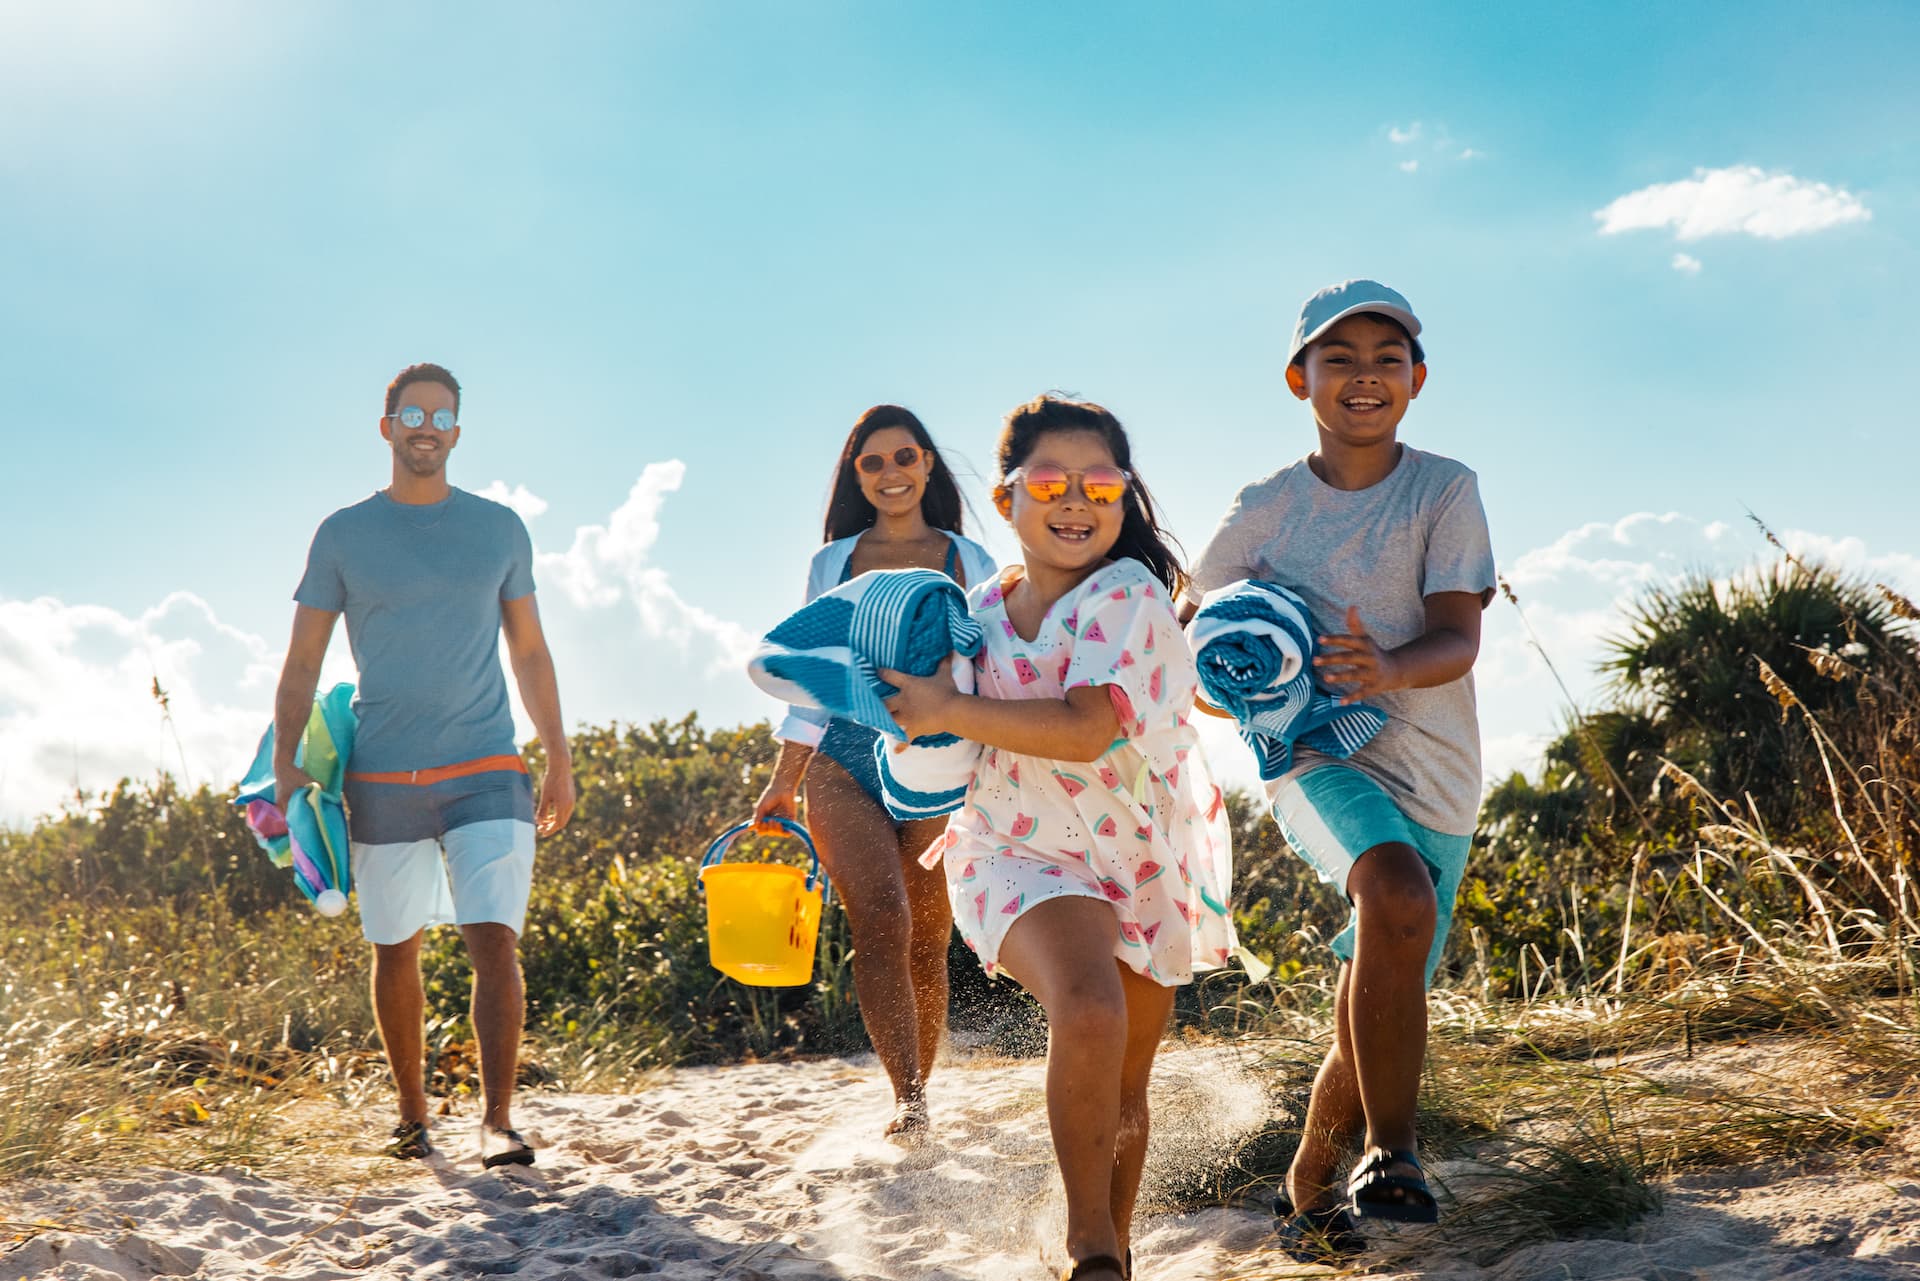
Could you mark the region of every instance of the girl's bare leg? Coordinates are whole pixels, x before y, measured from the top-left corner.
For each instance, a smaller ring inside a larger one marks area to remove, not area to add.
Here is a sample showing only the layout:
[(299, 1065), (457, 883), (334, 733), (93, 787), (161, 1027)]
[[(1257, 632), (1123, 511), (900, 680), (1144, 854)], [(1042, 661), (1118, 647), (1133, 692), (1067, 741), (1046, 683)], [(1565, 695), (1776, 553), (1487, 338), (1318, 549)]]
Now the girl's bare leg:
[(1176, 990), (1146, 978), (1116, 960), (1114, 964), (1123, 985), (1127, 1009), (1128, 1027), (1121, 1073), (1121, 1098), (1118, 1137), (1110, 1198), (1111, 1212), (1122, 1255), (1130, 1244), (1131, 1220), (1145, 1162), (1150, 1126), (1147, 1092), (1152, 1066), (1172, 1011)]
[(1123, 1068), (1128, 1052), (1128, 999), (1114, 956), (1119, 924), (1111, 906), (1102, 899), (1070, 897), (1045, 900), (1015, 920), (1000, 948), (999, 961), (1044, 1006), (1049, 1022), (1047, 1098), (1051, 1134), (1067, 1197), (1067, 1252), (1076, 1260), (1099, 1255), (1119, 1255), (1121, 1248), (1113, 1211), (1120, 1140)]

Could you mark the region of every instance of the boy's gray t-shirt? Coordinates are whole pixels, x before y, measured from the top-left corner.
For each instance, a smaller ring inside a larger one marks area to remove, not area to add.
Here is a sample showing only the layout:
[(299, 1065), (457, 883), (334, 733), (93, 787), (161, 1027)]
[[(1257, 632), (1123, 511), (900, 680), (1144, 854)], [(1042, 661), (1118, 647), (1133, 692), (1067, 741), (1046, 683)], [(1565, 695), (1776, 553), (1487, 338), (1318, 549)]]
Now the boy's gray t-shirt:
[[(1424, 597), (1441, 592), (1473, 592), (1488, 600), (1497, 581), (1488, 530), (1474, 472), (1457, 461), (1402, 445), (1402, 458), (1386, 479), (1363, 491), (1340, 491), (1318, 478), (1304, 458), (1243, 489), (1229, 507), (1191, 574), (1196, 596), (1249, 577), (1294, 589), (1308, 604), (1321, 634), (1345, 633), (1347, 607), (1355, 606), (1373, 639), (1389, 650), (1415, 639), (1425, 632)], [(1367, 700), (1390, 716), (1386, 727), (1350, 761), (1382, 785), (1407, 816), (1423, 826), (1448, 834), (1472, 834), (1482, 791), (1480, 744), (1472, 673), (1441, 687), (1388, 691)], [(1291, 776), (1328, 763), (1328, 757), (1299, 748)]]
[(519, 516), (507, 507), (456, 488), (441, 503), (407, 506), (379, 493), (330, 515), (316, 531), (295, 601), (313, 608), (342, 613), (359, 678), (354, 706), (359, 719), (350, 765), (355, 772), (405, 772), (518, 752), (498, 646), (502, 603), (534, 592), (531, 540)]

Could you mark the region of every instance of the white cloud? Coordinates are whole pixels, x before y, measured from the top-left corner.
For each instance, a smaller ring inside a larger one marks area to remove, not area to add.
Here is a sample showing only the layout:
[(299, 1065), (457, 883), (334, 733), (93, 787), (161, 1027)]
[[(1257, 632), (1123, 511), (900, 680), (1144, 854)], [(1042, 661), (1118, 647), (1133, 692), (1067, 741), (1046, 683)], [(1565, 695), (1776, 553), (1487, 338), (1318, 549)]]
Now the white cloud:
[(1407, 173), (1413, 173), (1417, 171), (1419, 167), (1419, 161), (1416, 159), (1410, 159), (1399, 163), (1400, 170)]
[(1703, 265), (1700, 260), (1685, 253), (1676, 253), (1671, 260), (1671, 265), (1674, 270), (1688, 275), (1698, 275)]
[(1404, 128), (1397, 126), (1388, 126), (1388, 139), (1396, 145), (1406, 145), (1417, 141), (1421, 136), (1423, 128), (1422, 123), (1416, 120)]
[(1484, 153), (1472, 147), (1467, 147), (1460, 151), (1458, 159), (1465, 161), (1482, 158)]
[[(135, 616), (102, 606), (66, 603), (53, 598), (0, 601), (0, 822), (15, 822), (55, 809), (78, 788), (102, 791), (124, 777), (147, 778), (164, 769), (192, 785), (226, 786), (242, 774), (269, 719), (281, 654), (263, 638), (222, 622), (211, 605), (192, 593), (174, 592)], [(323, 686), (353, 675), (342, 648), (323, 670)], [(154, 687), (156, 680), (167, 697), (173, 726), (167, 726)]]
[(519, 484), (509, 488), (504, 481), (496, 480), (476, 492), (478, 496), (503, 504), (517, 513), (523, 521), (530, 522), (548, 510), (548, 503)]
[(1777, 239), (1812, 233), (1848, 223), (1869, 220), (1872, 214), (1859, 198), (1846, 190), (1749, 165), (1714, 169), (1697, 168), (1690, 179), (1652, 185), (1617, 198), (1594, 214), (1603, 235), (1670, 227), (1679, 241), (1688, 242), (1715, 235), (1744, 234), (1764, 239)]
[(670, 641), (691, 658), (698, 647), (707, 672), (742, 668), (757, 639), (741, 625), (724, 620), (684, 600), (670, 584), (664, 570), (650, 563), (650, 553), (660, 534), (659, 515), (667, 495), (681, 487), (686, 467), (678, 459), (649, 464), (607, 524), (577, 527), (571, 547), (566, 552), (538, 554), (535, 574), (540, 581), (555, 584), (576, 607), (585, 610), (606, 609), (625, 601), (635, 606), (646, 634)]
[(1920, 555), (1902, 552), (1871, 553), (1863, 539), (1855, 537), (1838, 537), (1800, 530), (1789, 529), (1778, 533), (1781, 540), (1796, 556), (1852, 571), (1878, 583), (1884, 584), (1911, 597), (1920, 598)]

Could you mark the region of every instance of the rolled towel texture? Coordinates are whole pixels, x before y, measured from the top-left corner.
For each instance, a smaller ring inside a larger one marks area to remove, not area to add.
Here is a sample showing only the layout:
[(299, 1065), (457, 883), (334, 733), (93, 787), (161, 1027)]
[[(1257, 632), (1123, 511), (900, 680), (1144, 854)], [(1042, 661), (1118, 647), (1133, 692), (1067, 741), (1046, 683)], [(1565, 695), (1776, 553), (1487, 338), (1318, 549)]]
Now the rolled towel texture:
[[(964, 594), (954, 581), (936, 570), (870, 570), (815, 598), (767, 633), (748, 663), (749, 676), (759, 688), (786, 703), (817, 707), (898, 740), (904, 736), (883, 702), (898, 690), (877, 675), (882, 667), (928, 677), (950, 653), (967, 660), (980, 651), (985, 637), (968, 611)], [(948, 733), (915, 740), (925, 746), (947, 746), (960, 741)], [(956, 685), (962, 668), (971, 686), (970, 664), (955, 661)]]
[(1339, 759), (1351, 757), (1386, 725), (1386, 713), (1365, 703), (1347, 706), (1316, 682), (1312, 665), (1318, 633), (1303, 599), (1282, 585), (1242, 579), (1209, 595), (1188, 630), (1202, 689), (1209, 700), (1233, 716), (1254, 753), (1262, 780), (1272, 782), (1291, 768), (1295, 743)]

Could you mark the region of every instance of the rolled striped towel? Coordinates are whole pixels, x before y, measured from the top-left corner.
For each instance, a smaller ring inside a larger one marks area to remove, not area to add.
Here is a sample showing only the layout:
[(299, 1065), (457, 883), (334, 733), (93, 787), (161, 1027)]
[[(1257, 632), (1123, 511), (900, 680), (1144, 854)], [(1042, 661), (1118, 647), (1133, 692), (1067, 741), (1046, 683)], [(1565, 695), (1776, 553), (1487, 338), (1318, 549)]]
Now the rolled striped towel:
[[(898, 690), (878, 677), (881, 667), (929, 677), (949, 653), (969, 659), (983, 648), (984, 633), (970, 615), (962, 589), (947, 575), (931, 569), (868, 571), (816, 597), (767, 633), (748, 664), (749, 676), (760, 689), (788, 704), (818, 707), (898, 740), (904, 735), (883, 702)], [(915, 740), (925, 746), (943, 747), (961, 741), (949, 733)], [(963, 670), (970, 693), (971, 664), (958, 661), (953, 665), (957, 685)]]
[(1209, 700), (1233, 716), (1256, 757), (1261, 779), (1272, 782), (1290, 769), (1296, 742), (1334, 758), (1349, 758), (1376, 735), (1387, 722), (1387, 714), (1365, 703), (1346, 706), (1315, 682), (1313, 667), (1317, 632), (1303, 599), (1283, 586), (1243, 579), (1209, 595), (1187, 630), (1202, 688)]
[[(980, 744), (956, 738), (944, 745), (931, 745), (923, 739), (898, 750), (898, 740), (883, 736), (876, 741), (874, 750), (882, 787), (882, 801), (892, 817), (899, 821), (935, 817), (958, 810), (963, 804), (982, 750)], [(954, 666), (956, 684), (965, 693), (973, 692), (972, 665), (959, 663)]]

